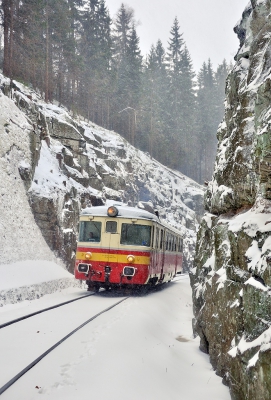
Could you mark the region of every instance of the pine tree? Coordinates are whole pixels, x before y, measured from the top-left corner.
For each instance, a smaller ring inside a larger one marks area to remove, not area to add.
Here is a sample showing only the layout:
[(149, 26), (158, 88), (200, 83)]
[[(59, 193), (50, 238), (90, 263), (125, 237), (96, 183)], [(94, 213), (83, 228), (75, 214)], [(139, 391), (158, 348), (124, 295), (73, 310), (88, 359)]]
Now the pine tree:
[(85, 5), (85, 10), (81, 18), (82, 24), (82, 32), (79, 46), (80, 50), (80, 54), (83, 61), (83, 68), (80, 81), (80, 108), (84, 110), (90, 120), (109, 127), (109, 104), (110, 76), (110, 69), (112, 49), (111, 36), (111, 20), (107, 9), (103, 0), (89, 0)]
[(113, 39), (114, 43), (113, 62), (114, 86), (114, 93), (115, 125), (115, 129), (122, 133), (134, 144), (136, 134), (137, 126), (138, 105), (141, 85), (142, 58), (139, 46), (139, 39), (137, 35), (135, 27), (134, 14), (132, 9), (128, 8), (122, 4), (116, 18)]
[(218, 121), (221, 121), (223, 117), (224, 113), (224, 107), (225, 89), (225, 85), (226, 79), (230, 70), (230, 66), (228, 65), (227, 64), (225, 58), (222, 63), (218, 65), (217, 69), (215, 73), (216, 94), (216, 102), (218, 118)]
[(207, 64), (204, 62), (198, 76), (198, 87), (199, 85), (197, 100), (198, 98), (198, 121), (199, 131), (198, 131), (200, 147), (199, 161), (200, 169), (199, 178), (200, 182), (210, 179), (212, 172), (214, 158), (211, 156), (214, 154), (216, 147), (216, 132), (218, 124), (216, 113), (216, 92), (214, 73), (210, 59), (209, 59)]
[(3, 19), (4, 41), (4, 50), (3, 69), (3, 73), (8, 76), (12, 78), (12, 71), (13, 57), (12, 50), (14, 37), (13, 32), (13, 25), (14, 17), (13, 19), (14, 7), (14, 0), (2, 0)]
[(61, 105), (63, 103), (74, 112), (78, 105), (76, 89), (76, 85), (81, 69), (81, 58), (78, 52), (78, 40), (80, 28), (80, 14), (79, 9), (83, 4), (83, 0), (67, 0), (67, 12), (66, 16), (67, 24), (67, 34), (63, 52), (65, 62), (65, 66), (57, 78), (57, 99)]
[(180, 170), (185, 173), (188, 173), (189, 168), (189, 161), (191, 158), (189, 154), (191, 135), (193, 132), (193, 124), (195, 108), (195, 96), (193, 86), (193, 82), (194, 74), (191, 59), (181, 34), (179, 24), (177, 18), (175, 18), (170, 34), (169, 46), (167, 56), (167, 69), (170, 82), (168, 91), (169, 101), (169, 109), (170, 121), (168, 121), (170, 128), (170, 140), (174, 150), (171, 154), (171, 166)]
[(114, 37), (114, 55), (117, 65), (121, 60), (121, 58), (125, 57), (127, 53), (129, 41), (129, 36), (131, 32), (132, 27), (134, 23), (134, 13), (132, 9), (128, 8), (122, 3), (120, 8), (117, 14), (115, 22)]
[(141, 82), (142, 60), (141, 51), (139, 47), (139, 38), (136, 31), (134, 23), (133, 25), (129, 37), (128, 47), (127, 50), (127, 54), (129, 69), (129, 77), (128, 75), (130, 89), (131, 87), (130, 100), (131, 104), (136, 106), (138, 102), (139, 98)]
[(162, 162), (168, 161), (170, 157), (167, 151), (168, 145), (170, 144), (167, 123), (168, 119), (167, 106), (168, 102), (167, 98), (168, 86), (168, 79), (166, 70), (165, 53), (162, 43), (159, 39), (156, 46), (152, 46), (144, 66), (141, 105), (142, 109), (144, 110), (142, 114), (141, 143), (144, 143), (144, 150), (148, 150), (151, 156), (153, 156)]
[(197, 130), (196, 121), (196, 99), (194, 86), (194, 79), (195, 75), (193, 68), (192, 61), (187, 47), (185, 45), (183, 52), (181, 62), (181, 89), (182, 103), (180, 109), (180, 116), (182, 127), (180, 132), (182, 143), (181, 141), (182, 156), (179, 162), (179, 169), (185, 174), (195, 178), (197, 173), (196, 170), (195, 165), (197, 165), (196, 154), (196, 128)]
[(224, 112), (223, 105), (225, 80), (230, 67), (224, 60), (214, 73), (210, 60), (202, 66), (198, 76), (197, 91), (195, 90), (193, 66), (189, 53), (182, 36), (177, 18), (175, 18), (170, 33), (168, 49), (166, 53), (160, 40), (152, 47), (144, 63), (141, 55), (133, 10), (122, 4), (119, 10), (112, 31), (112, 22), (104, 0), (22, 0), (2, 0), (1, 4), (4, 40), (3, 68), (5, 74), (14, 79), (18, 78), (30, 83), (42, 92), (46, 101), (55, 99), (99, 124), (115, 130), (166, 165), (179, 170), (202, 183), (211, 176), (216, 149), (216, 130)]

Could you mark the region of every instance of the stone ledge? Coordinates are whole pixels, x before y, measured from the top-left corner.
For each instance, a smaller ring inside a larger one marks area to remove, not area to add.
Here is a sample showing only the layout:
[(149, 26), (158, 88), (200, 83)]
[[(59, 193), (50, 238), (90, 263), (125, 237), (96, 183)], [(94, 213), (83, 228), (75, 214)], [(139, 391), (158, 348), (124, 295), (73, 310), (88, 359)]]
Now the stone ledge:
[(27, 286), (18, 287), (0, 291), (0, 307), (3, 307), (5, 305), (18, 303), (22, 301), (28, 300), (35, 300), (47, 294), (51, 294), (60, 291), (69, 287), (82, 287), (81, 281), (76, 280), (73, 278), (63, 278), (31, 285)]

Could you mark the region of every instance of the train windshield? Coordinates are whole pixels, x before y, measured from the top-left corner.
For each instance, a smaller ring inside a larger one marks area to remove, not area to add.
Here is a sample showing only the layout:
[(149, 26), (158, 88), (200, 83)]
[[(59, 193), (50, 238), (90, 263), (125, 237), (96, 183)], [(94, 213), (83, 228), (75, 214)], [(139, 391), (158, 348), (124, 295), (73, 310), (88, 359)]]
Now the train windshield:
[(151, 242), (151, 226), (144, 225), (132, 224), (122, 223), (120, 243), (124, 245), (134, 245), (145, 246), (149, 247)]
[(101, 238), (101, 222), (93, 221), (81, 221), (80, 224), (79, 238), (79, 242), (100, 242)]

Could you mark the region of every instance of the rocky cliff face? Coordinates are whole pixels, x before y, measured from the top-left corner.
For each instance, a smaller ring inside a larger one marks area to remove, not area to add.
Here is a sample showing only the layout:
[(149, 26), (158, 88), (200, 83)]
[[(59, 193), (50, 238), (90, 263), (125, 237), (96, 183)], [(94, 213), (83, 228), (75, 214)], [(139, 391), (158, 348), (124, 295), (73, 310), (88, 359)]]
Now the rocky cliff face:
[[(132, 146), (116, 133), (99, 127), (89, 122), (74, 118), (62, 107), (51, 104), (45, 104), (37, 93), (15, 81), (12, 82), (0, 75), (0, 107), (1, 111), (0, 126), (1, 135), (0, 146), (0, 160), (3, 165), (2, 185), (3, 189), (1, 208), (6, 217), (1, 227), (1, 239), (2, 263), (8, 263), (23, 259), (34, 259), (38, 253), (35, 238), (35, 232), (42, 236), (51, 251), (63, 260), (68, 270), (73, 272), (79, 216), (82, 208), (104, 204), (107, 199), (130, 202), (134, 205), (139, 201), (151, 201), (158, 210), (161, 218), (183, 232), (185, 252), (185, 265), (188, 269), (192, 262), (195, 246), (196, 228), (203, 211), (203, 191), (200, 185), (178, 172), (170, 170)], [(17, 240), (17, 221), (22, 228), (30, 223), (23, 225), (22, 211), (28, 207), (33, 212), (35, 229), (28, 227), (20, 237), (24, 237), (24, 252)], [(45, 259), (49, 259), (45, 254), (39, 256)], [(28, 237), (31, 228), (34, 233)], [(27, 204), (27, 197), (31, 208)], [(17, 200), (21, 207), (17, 207)], [(10, 181), (10, 186), (5, 185)]]
[(271, 207), (271, 21), (270, 17), (271, 7), (270, 0), (251, 0), (235, 29), (240, 41), (240, 47), (236, 57), (236, 63), (227, 80), (226, 89), (225, 116), (218, 130), (218, 148), (214, 175), (208, 186), (205, 198), (206, 213), (199, 228), (194, 269), (191, 273), (195, 317), (194, 324), (195, 333), (199, 334), (201, 339), (201, 349), (210, 354), (210, 361), (217, 372), (230, 387), (232, 398), (236, 400), (271, 399)]

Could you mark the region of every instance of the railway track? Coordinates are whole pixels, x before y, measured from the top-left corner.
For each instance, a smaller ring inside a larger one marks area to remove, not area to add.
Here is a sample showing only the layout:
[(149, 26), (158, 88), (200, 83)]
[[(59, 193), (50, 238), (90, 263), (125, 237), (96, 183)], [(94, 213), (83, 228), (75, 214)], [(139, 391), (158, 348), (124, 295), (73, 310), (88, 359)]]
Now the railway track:
[[(4, 328), (15, 323), (17, 323), (24, 320), (32, 317), (39, 314), (52, 310), (59, 307), (64, 306), (70, 303), (95, 295), (95, 293), (91, 293), (86, 295), (78, 297), (78, 298), (70, 300), (42, 309), (25, 315), (12, 320), (8, 321), (4, 323), (0, 324), (0, 329)], [(172, 281), (172, 282), (180, 280), (183, 275), (183, 274), (175, 277)]]
[[(101, 315), (109, 311), (123, 302), (130, 297), (125, 297), (112, 305), (101, 311), (96, 314), (87, 320), (71, 331), (59, 340), (52, 346), (45, 351), (37, 357), (30, 363), (1, 387), (0, 388), (0, 395), (2, 394), (9, 388), (25, 374), (45, 357), (55, 349), (61, 344), (74, 334), (92, 321)], [(65, 304), (78, 300), (80, 299), (74, 299), (74, 300), (63, 303), (40, 311), (32, 314), (36, 315), (46, 311), (51, 310)], [(22, 319), (18, 318), (18, 320), (22, 320), (34, 315), (30, 315), (20, 318)], [(15, 322), (10, 321), (9, 325), (16, 322), (20, 322), (14, 320)], [(91, 296), (89, 295), (83, 296), (83, 298)]]
[[(92, 321), (97, 318), (101, 315), (109, 311), (113, 308), (117, 306), (121, 303), (128, 299), (130, 297), (129, 295), (100, 311), (96, 313), (91, 317), (86, 320), (74, 329), (73, 329), (59, 340), (58, 340), (51, 346), (47, 350), (42, 352), (38, 357), (36, 357), (22, 369), (4, 384), (0, 389), (0, 395), (6, 391), (9, 388), (25, 374), (45, 357), (70, 337)], [(86, 295), (54, 305), (20, 317), (9, 321), (4, 323), (0, 325), (0, 330), (14, 324), (25, 320), (43, 313), (48, 312), (61, 307), (77, 301), (85, 299), (88, 297), (95, 295), (95, 293), (91, 293)], [(180, 276), (175, 277), (172, 282), (177, 281), (183, 279), (183, 275), (178, 275)], [(153, 288), (150, 292), (154, 291), (158, 289), (161, 290), (164, 285), (160, 286), (162, 287), (157, 288)], [(109, 295), (106, 291), (103, 295)]]
[(47, 311), (53, 310), (54, 309), (68, 304), (94, 295), (96, 293), (93, 293), (82, 296), (81, 296), (75, 299), (69, 300), (65, 302), (59, 303), (53, 306), (48, 307), (25, 315), (20, 317), (6, 322), (2, 324), (0, 324), (0, 329), (1, 329), (8, 326), (13, 324), (24, 320)]

